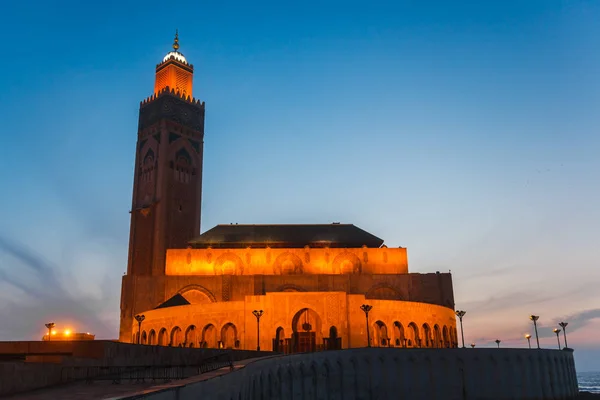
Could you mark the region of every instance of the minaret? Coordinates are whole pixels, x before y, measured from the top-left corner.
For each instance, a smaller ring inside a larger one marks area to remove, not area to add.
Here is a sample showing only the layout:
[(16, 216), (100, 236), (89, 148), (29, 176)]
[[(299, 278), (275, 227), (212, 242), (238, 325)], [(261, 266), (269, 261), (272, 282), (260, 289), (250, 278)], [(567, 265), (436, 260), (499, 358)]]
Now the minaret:
[(120, 340), (130, 341), (131, 321), (137, 312), (153, 308), (163, 301), (161, 295), (164, 290), (163, 280), (157, 277), (164, 276), (166, 248), (186, 248), (188, 240), (200, 234), (203, 147), (205, 104), (192, 97), (193, 67), (179, 51), (179, 38), (176, 32), (173, 48), (156, 67), (154, 94), (141, 102), (140, 106), (134, 175), (127, 274), (123, 278)]

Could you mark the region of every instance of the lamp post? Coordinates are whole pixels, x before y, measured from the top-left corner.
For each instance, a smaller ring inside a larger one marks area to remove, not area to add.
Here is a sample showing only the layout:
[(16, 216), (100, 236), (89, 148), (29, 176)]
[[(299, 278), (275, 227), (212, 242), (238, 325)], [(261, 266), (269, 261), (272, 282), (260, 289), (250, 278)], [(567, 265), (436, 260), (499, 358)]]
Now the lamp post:
[(263, 314), (263, 310), (255, 310), (252, 312), (255, 317), (256, 317), (257, 321), (257, 351), (260, 351), (260, 319)]
[(48, 330), (48, 341), (50, 341), (51, 340), (51, 336), (52, 330), (55, 326), (55, 323), (51, 322), (50, 323), (46, 323), (45, 326)]
[(565, 345), (565, 348), (568, 348), (566, 333), (566, 326), (569, 324), (566, 322), (560, 322), (559, 325), (560, 326), (563, 328), (563, 332)]
[(558, 347), (559, 351), (561, 348), (560, 343), (559, 334), (561, 331), (561, 329), (555, 328), (554, 330), (553, 328), (553, 332), (556, 334), (557, 337)]
[(540, 349), (538, 332), (537, 329), (537, 321), (539, 318), (539, 316), (534, 315), (530, 315), (530, 320), (532, 320), (534, 324), (535, 334), (536, 334), (537, 348)]
[(529, 349), (531, 349), (531, 345), (530, 340), (531, 336), (530, 334), (526, 334), (525, 337), (527, 339), (528, 343)]
[(135, 318), (138, 323), (138, 333), (137, 344), (140, 344), (141, 342), (141, 325), (145, 318), (145, 316), (143, 315), (136, 315)]
[(501, 340), (497, 339), (495, 341), (497, 345), (498, 349), (501, 342)]
[(372, 306), (371, 305), (363, 304), (360, 308), (365, 314), (366, 318), (367, 338), (368, 343), (368, 347), (371, 347), (370, 337), (369, 326), (369, 321), (368, 316), (369, 312), (372, 308)]
[(465, 348), (464, 341), (464, 333), (462, 320), (464, 316), (466, 313), (466, 311), (458, 310), (455, 313), (458, 317), (460, 321), (461, 330), (462, 346), (464, 348)]
[(475, 348), (475, 343), (471, 343), (471, 345), (469, 345), (473, 348)]

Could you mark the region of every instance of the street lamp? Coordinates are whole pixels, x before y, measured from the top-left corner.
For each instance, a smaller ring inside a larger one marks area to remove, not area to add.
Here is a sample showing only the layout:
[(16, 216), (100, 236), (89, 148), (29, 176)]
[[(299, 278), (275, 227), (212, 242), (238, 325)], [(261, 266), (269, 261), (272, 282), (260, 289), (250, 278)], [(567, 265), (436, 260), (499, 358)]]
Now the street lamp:
[(569, 324), (566, 322), (560, 322), (559, 325), (560, 326), (563, 328), (563, 332), (565, 345), (565, 348), (568, 348), (566, 333), (566, 326)]
[(145, 318), (145, 316), (143, 315), (136, 315), (135, 318), (138, 323), (138, 333), (137, 344), (140, 344), (141, 338), (141, 325)]
[(252, 312), (255, 317), (256, 317), (257, 321), (257, 351), (260, 351), (260, 319), (263, 314), (263, 310), (255, 310)]
[(49, 342), (51, 340), (51, 336), (52, 330), (55, 326), (55, 323), (51, 322), (50, 323), (46, 323), (45, 326), (48, 330), (48, 338)]
[(368, 343), (368, 347), (371, 347), (370, 337), (369, 326), (369, 321), (368, 316), (369, 312), (372, 308), (372, 306), (371, 305), (363, 304), (360, 308), (365, 314), (366, 318), (367, 338)]
[(497, 345), (498, 349), (501, 342), (501, 340), (497, 339), (495, 341)]
[(475, 348), (475, 343), (471, 343), (471, 345), (469, 345), (473, 348)]
[(553, 331), (556, 335), (557, 337), (558, 347), (559, 351), (561, 349), (560, 344), (559, 334), (561, 331), (561, 329), (556, 328), (554, 329), (553, 330)]
[(527, 339), (529, 347), (529, 349), (531, 349), (531, 345), (530, 340), (531, 336), (530, 334), (526, 334), (525, 337)]
[(464, 333), (462, 320), (464, 315), (466, 314), (466, 311), (458, 310), (455, 313), (458, 317), (460, 321), (461, 330), (462, 346), (464, 348), (465, 348), (464, 341)]
[(537, 348), (540, 349), (539, 340), (537, 329), (537, 321), (539, 318), (539, 316), (534, 315), (530, 315), (530, 320), (532, 320), (534, 324), (535, 334), (536, 334)]

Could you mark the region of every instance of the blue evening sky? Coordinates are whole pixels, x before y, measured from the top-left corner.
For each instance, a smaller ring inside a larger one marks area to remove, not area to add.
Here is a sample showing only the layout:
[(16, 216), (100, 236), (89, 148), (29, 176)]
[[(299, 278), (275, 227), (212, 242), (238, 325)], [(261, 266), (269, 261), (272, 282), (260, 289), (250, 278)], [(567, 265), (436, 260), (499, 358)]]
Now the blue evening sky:
[(220, 223), (352, 223), (385, 239), (388, 245), (408, 247), (410, 271), (417, 272), (452, 271), (457, 308), (465, 309), (465, 339), (485, 347), (498, 338), (507, 346), (525, 346), (523, 335), (531, 330), (528, 314), (539, 314), (543, 346), (556, 345), (551, 330), (560, 319), (569, 321), (569, 345), (575, 348), (579, 370), (600, 370), (600, 77), (600, 3), (596, 1), (412, 1), (381, 2), (349, 1), (256, 2), (160, 1), (51, 2), (39, 1), (4, 3), (0, 15), (3, 61), (0, 65), (0, 184), (0, 340), (39, 339), (48, 320), (105, 338), (117, 337), (121, 277), (125, 270), (139, 101), (153, 93), (154, 67), (170, 49), (175, 28), (180, 30), (181, 51), (195, 67), (194, 95), (206, 102), (206, 124), (202, 231)]

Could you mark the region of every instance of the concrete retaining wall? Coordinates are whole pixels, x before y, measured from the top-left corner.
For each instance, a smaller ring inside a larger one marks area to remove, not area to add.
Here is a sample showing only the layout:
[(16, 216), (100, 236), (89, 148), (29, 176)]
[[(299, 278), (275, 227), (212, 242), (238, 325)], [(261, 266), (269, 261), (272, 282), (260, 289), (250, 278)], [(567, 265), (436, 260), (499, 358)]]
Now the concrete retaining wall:
[(569, 399), (577, 397), (578, 389), (572, 350), (486, 349), (409, 349), (364, 348), (347, 350), (274, 357), (256, 361), (237, 371), (217, 378), (150, 395), (146, 398), (158, 400), (206, 398), (205, 399), (373, 399), (402, 398), (434, 400), (438, 399)]
[(61, 383), (63, 369), (75, 366), (130, 366), (153, 365), (157, 366), (170, 365), (196, 365), (206, 358), (220, 354), (227, 354), (235, 361), (268, 355), (274, 353), (238, 350), (200, 349), (127, 344), (110, 341), (83, 341), (57, 342), (0, 342), (0, 354), (7, 355), (25, 355), (30, 362), (17, 361), (5, 362), (0, 362), (0, 396), (41, 388)]

